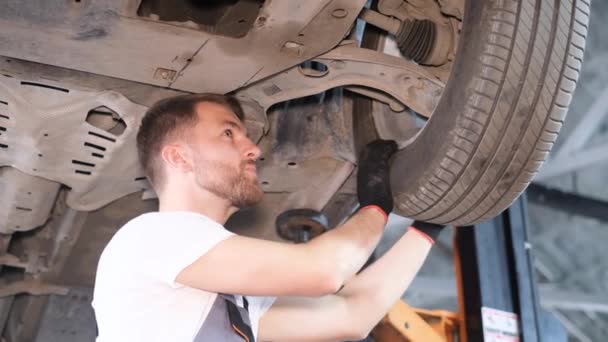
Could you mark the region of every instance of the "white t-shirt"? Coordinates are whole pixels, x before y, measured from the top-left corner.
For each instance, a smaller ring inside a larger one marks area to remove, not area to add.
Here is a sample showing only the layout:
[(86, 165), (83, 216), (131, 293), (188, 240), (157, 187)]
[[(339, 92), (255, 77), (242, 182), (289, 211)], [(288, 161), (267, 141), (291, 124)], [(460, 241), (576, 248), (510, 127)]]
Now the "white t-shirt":
[[(218, 223), (201, 214), (189, 212), (154, 212), (144, 214), (131, 220), (116, 233), (104, 250), (99, 261), (96, 277), (93, 303), (99, 330), (97, 342), (140, 341), (173, 341), (177, 342), (193, 340), (209, 312), (217, 294), (184, 286), (175, 282), (176, 275), (220, 242), (233, 235)], [(257, 297), (247, 296), (252, 332), (257, 336), (259, 319), (274, 302), (275, 297)], [(242, 303), (242, 297), (237, 297), (237, 302)]]

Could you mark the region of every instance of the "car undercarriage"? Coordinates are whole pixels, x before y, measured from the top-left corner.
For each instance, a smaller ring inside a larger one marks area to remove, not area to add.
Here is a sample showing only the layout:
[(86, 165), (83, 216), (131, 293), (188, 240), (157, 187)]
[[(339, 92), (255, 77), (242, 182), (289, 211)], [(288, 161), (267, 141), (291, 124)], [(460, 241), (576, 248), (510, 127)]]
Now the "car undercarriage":
[(580, 69), (589, 10), (583, 2), (516, 1), (430, 0), (364, 0), (264, 1), (256, 0), (200, 1), (121, 0), (29, 1), (10, 0), (0, 4), (0, 196), (4, 205), (0, 206), (0, 329), (8, 341), (31, 340), (48, 297), (28, 295), (67, 294), (70, 288), (92, 285), (97, 259), (106, 242), (121, 225), (138, 214), (156, 209), (155, 195), (137, 161), (135, 139), (139, 123), (147, 108), (160, 99), (179, 94), (208, 92), (234, 95), (244, 106), (247, 131), (263, 152), (258, 162), (258, 176), (266, 195), (260, 205), (237, 213), (227, 226), (238, 233), (279, 241), (289, 233), (277, 233), (276, 217), (291, 209), (311, 209), (326, 221), (307, 239), (342, 222), (357, 206), (354, 181), (359, 147), (375, 138), (395, 139), (401, 149), (393, 161), (392, 178), (397, 214), (444, 224), (469, 225), (494, 216), (515, 200), (531, 181), (553, 145), (567, 109)]

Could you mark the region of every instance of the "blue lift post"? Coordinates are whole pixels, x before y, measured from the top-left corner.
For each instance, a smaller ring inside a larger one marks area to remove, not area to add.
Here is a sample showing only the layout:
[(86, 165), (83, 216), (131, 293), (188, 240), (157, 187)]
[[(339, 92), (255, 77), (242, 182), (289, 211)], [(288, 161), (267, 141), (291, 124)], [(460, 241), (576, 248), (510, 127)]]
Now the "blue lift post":
[(508, 332), (505, 341), (536, 342), (567, 342), (567, 334), (560, 322), (551, 314), (540, 307), (532, 260), (533, 258), (528, 235), (527, 201), (525, 193), (507, 210), (495, 218), (472, 227), (459, 227), (456, 231), (454, 242), (454, 249), (459, 291), (459, 308), (461, 319), (461, 336), (467, 336), (460, 341), (486, 342), (492, 340), (489, 336), (493, 333), (499, 335), (503, 333), (493, 325), (484, 324), (482, 312), (486, 312), (486, 324), (488, 311), (497, 312), (505, 312), (510, 317), (516, 317), (517, 325), (517, 334), (509, 337)]

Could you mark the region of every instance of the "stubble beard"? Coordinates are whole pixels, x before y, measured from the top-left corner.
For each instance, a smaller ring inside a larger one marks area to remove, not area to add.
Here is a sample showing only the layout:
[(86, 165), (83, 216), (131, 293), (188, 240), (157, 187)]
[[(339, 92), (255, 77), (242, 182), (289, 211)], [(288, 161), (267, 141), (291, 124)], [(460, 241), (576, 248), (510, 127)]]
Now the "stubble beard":
[(220, 162), (211, 162), (197, 157), (196, 166), (196, 180), (199, 186), (213, 193), (218, 197), (227, 199), (234, 207), (241, 208), (250, 207), (260, 202), (264, 194), (259, 184), (255, 178), (246, 176), (245, 167), (252, 161), (242, 161), (237, 171), (233, 166)]

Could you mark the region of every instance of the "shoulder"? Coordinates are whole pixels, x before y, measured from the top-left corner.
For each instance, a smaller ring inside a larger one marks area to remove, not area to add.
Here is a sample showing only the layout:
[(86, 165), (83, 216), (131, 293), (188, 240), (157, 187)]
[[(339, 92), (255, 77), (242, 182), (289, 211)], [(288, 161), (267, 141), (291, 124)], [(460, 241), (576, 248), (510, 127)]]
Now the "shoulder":
[(192, 243), (200, 243), (204, 241), (210, 243), (217, 242), (234, 235), (218, 223), (201, 214), (186, 212), (150, 212), (135, 217), (122, 226), (112, 238), (106, 248), (120, 250), (126, 248), (132, 251), (140, 251), (149, 250), (153, 251), (164, 250), (169, 250), (173, 248), (185, 247)]
[(140, 272), (172, 284), (177, 274), (203, 255), (220, 242), (234, 235), (218, 223), (200, 214), (180, 212), (150, 212), (134, 218), (128, 222), (118, 231), (103, 251), (99, 264), (120, 263), (122, 268), (129, 268), (136, 269)]
[(195, 252), (205, 252), (219, 242), (234, 235), (226, 229), (220, 224), (201, 214), (190, 212), (154, 212), (141, 215), (125, 226), (125, 230), (128, 230), (129, 240), (138, 239), (138, 243), (146, 245), (143, 248), (150, 250), (156, 253), (161, 250), (168, 251), (172, 251), (176, 253), (188, 253), (189, 249)]
[(222, 225), (201, 214), (190, 212), (148, 212), (134, 218), (125, 224), (119, 231), (144, 234), (148, 235), (156, 233), (182, 233), (190, 231), (195, 231), (199, 233), (206, 232), (210, 233), (219, 231), (229, 233)]

